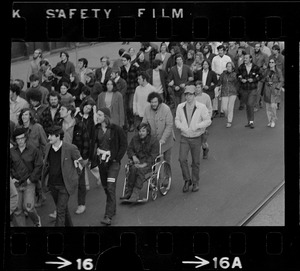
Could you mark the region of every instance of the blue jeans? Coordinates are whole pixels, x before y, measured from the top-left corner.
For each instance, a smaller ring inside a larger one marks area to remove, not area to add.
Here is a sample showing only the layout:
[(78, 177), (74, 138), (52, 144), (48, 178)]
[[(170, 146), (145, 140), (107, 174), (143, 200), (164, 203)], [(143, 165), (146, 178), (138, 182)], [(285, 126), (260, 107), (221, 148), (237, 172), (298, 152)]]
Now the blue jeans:
[[(192, 180), (193, 185), (194, 184), (199, 184), (200, 176), (200, 163), (201, 141), (201, 136), (193, 138), (188, 138), (181, 135), (180, 145), (179, 156), (179, 160), (182, 172), (184, 182), (185, 181)], [(188, 156), (189, 152), (191, 152), (192, 162), (192, 176), (191, 178), (188, 162)]]
[(57, 215), (55, 225), (56, 226), (58, 227), (73, 226), (72, 220), (69, 212), (68, 207), (69, 194), (65, 186), (51, 186), (50, 184), (49, 189), (50, 191), (56, 206)]
[(116, 183), (120, 168), (120, 163), (116, 162), (111, 162), (107, 163), (104, 163), (98, 164), (99, 171), (102, 185), (106, 194), (106, 204), (105, 215), (103, 216), (106, 216), (111, 219), (116, 213)]

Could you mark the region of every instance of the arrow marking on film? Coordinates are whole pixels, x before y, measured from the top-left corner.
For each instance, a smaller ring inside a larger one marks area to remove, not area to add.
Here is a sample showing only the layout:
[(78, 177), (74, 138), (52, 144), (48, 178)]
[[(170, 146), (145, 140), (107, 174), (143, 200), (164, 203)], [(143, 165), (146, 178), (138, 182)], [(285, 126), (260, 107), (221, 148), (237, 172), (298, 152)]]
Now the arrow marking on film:
[(198, 268), (203, 266), (209, 264), (209, 261), (208, 261), (197, 256), (194, 257), (200, 261), (182, 261), (182, 263), (187, 264), (196, 264), (198, 265), (194, 268)]
[(50, 261), (45, 263), (48, 264), (55, 264), (62, 265), (57, 267), (58, 269), (63, 268), (67, 266), (72, 264), (73, 263), (61, 257), (57, 257), (58, 259), (62, 261), (63, 262), (52, 262)]

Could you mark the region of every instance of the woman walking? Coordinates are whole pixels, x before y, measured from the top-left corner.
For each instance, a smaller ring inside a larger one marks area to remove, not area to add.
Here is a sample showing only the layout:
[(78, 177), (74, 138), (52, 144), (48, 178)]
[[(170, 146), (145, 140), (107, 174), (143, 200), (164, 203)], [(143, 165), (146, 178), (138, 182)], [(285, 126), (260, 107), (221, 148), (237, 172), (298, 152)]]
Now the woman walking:
[(269, 64), (264, 77), (263, 82), (265, 82), (264, 91), (264, 96), (263, 94), (265, 105), (266, 103), (266, 110), (268, 121), (268, 127), (274, 128), (277, 117), (276, 111), (277, 109), (277, 100), (280, 95), (280, 93), (283, 83), (283, 76), (281, 70), (277, 69), (276, 64), (274, 59), (270, 59)]
[(222, 73), (220, 77), (217, 85), (218, 89), (221, 88), (221, 104), (222, 110), (227, 118), (227, 123), (226, 127), (229, 128), (231, 127), (233, 118), (234, 106), (237, 95), (237, 91), (238, 81), (236, 73), (234, 70), (232, 62), (228, 62), (226, 65), (226, 70)]

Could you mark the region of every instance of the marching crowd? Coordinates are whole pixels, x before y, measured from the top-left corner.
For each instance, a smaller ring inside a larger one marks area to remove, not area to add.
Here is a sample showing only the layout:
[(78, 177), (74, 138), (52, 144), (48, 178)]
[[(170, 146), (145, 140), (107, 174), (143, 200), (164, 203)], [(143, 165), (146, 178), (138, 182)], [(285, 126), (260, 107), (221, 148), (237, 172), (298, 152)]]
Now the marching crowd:
[[(172, 149), (175, 139), (175, 126), (180, 132), (179, 162), (182, 170), (183, 192), (199, 190), (201, 148), (203, 153), (203, 159), (208, 158), (209, 147), (207, 142), (208, 128), (215, 117), (225, 117), (226, 127), (230, 128), (234, 119), (235, 100), (239, 98), (239, 110), (245, 109), (247, 119), (245, 127), (254, 128), (254, 113), (265, 105), (267, 126), (274, 129), (277, 119), (276, 112), (280, 109), (281, 93), (284, 89), (284, 42), (247, 42), (162, 42), (159, 47), (154, 43), (141, 41), (141, 49), (136, 53), (133, 47), (127, 50), (120, 48), (118, 52), (120, 58), (111, 62), (109, 56), (100, 56), (100, 68), (89, 68), (87, 58), (79, 58), (76, 65), (70, 61), (68, 52), (60, 51), (60, 61), (55, 64), (44, 58), (42, 50), (35, 50), (28, 70), (28, 82), (11, 77), (10, 92), (10, 203), (11, 226), (26, 226), (26, 215), (30, 218), (35, 226), (39, 227), (43, 224), (36, 209), (45, 203), (47, 190), (51, 193), (57, 209), (49, 216), (55, 218), (55, 226), (73, 226), (68, 207), (68, 199), (76, 190), (78, 206), (76, 214), (81, 214), (87, 209), (85, 204), (88, 187), (86, 170), (98, 167), (101, 182), (106, 195), (105, 216), (100, 222), (105, 225), (111, 225), (112, 219), (116, 212), (116, 183), (120, 169), (121, 161), (126, 152), (131, 163), (125, 192), (121, 199), (136, 202), (143, 184), (145, 174), (149, 173), (153, 164), (161, 149), (164, 159), (170, 163)], [(191, 173), (188, 164), (189, 151), (192, 158)], [(134, 134), (128, 143), (128, 133)]]

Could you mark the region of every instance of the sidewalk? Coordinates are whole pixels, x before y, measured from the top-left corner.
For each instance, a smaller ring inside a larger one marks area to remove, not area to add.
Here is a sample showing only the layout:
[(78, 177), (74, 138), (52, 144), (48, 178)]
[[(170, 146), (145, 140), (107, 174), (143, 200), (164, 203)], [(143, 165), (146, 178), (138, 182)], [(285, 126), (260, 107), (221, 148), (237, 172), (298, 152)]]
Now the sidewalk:
[[(78, 58), (86, 58), (88, 61), (88, 66), (93, 68), (100, 67), (100, 58), (103, 56), (109, 56), (111, 62), (119, 58), (118, 52), (120, 48), (124, 48), (126, 51), (130, 48), (133, 47), (137, 53), (141, 46), (139, 42), (130, 42), (130, 44), (122, 45), (122, 41), (118, 42), (103, 42), (95, 44), (88, 46), (80, 47), (76, 49), (66, 50), (69, 54), (69, 60), (74, 63), (76, 68)], [(24, 60), (12, 63), (11, 64), (11, 78), (16, 79), (20, 79), (24, 80), (26, 86), (27, 77), (26, 79), (29, 64), (32, 59), (31, 55), (29, 60)], [(51, 54), (47, 52), (44, 56), (44, 58), (48, 59), (53, 68), (60, 60), (59, 53), (60, 51)], [(109, 65), (112, 66), (112, 63)]]
[(285, 222), (285, 217), (284, 213), (285, 207), (285, 203), (284, 198), (285, 192), (284, 187), (257, 215), (253, 219), (247, 226), (284, 226)]

